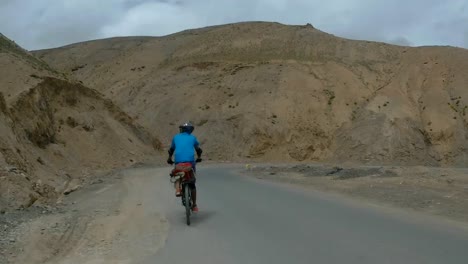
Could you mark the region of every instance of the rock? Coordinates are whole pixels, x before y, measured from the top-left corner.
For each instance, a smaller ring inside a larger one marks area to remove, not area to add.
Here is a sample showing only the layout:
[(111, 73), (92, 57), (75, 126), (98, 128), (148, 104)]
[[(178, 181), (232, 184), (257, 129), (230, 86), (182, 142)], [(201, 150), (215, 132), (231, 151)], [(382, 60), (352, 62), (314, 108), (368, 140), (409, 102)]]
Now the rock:
[(7, 168), (8, 172), (12, 172), (16, 173), (18, 170), (18, 168), (16, 167), (7, 167), (6, 170)]
[(64, 195), (68, 195), (73, 192), (77, 190), (81, 187), (80, 185), (76, 185), (76, 186), (68, 188), (63, 192)]
[(81, 187), (80, 181), (76, 179), (73, 179), (68, 183), (68, 187), (64, 190), (63, 194), (66, 195), (68, 195), (73, 192), (77, 190)]
[(335, 174), (343, 170), (343, 168), (339, 167), (335, 166), (337, 167), (334, 167), (332, 171), (331, 171), (326, 174), (327, 176)]
[(98, 179), (96, 180), (91, 183), (92, 185), (99, 184), (105, 182), (101, 179)]
[(39, 157), (35, 160), (42, 165), (46, 165), (45, 164), (44, 160), (40, 157)]

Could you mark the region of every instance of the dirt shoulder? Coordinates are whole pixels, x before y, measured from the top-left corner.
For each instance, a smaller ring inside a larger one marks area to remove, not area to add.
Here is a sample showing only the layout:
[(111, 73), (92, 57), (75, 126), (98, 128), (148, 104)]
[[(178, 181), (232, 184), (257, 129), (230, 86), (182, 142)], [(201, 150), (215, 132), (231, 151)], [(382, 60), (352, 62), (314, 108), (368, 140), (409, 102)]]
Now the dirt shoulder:
[(24, 211), (8, 212), (0, 216), (1, 231), (0, 246), (0, 263), (46, 263), (50, 264), (59, 263), (134, 263), (147, 256), (154, 253), (165, 244), (169, 224), (164, 216), (154, 203), (156, 186), (160, 186), (166, 171), (142, 168), (134, 168), (98, 179), (92, 184), (84, 189), (66, 196), (55, 207), (32, 207)]
[(297, 185), (312, 189), (338, 193), (375, 203), (427, 213), (458, 221), (468, 223), (468, 168), (440, 168), (416, 166), (412, 167), (388, 166), (348, 166), (344, 167), (320, 164), (311, 164), (309, 165), (286, 165), (278, 166), (256, 165), (247, 165), (248, 174), (260, 179), (270, 180)]

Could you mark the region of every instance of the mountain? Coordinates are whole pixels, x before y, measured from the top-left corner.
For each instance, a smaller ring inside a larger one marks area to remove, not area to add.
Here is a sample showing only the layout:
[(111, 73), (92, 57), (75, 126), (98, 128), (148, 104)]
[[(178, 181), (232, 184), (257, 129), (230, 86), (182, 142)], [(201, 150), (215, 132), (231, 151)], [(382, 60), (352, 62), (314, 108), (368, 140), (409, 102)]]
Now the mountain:
[(92, 176), (96, 173), (127, 166), (146, 160), (151, 156), (159, 155), (160, 143), (157, 138), (135, 122), (131, 117), (97, 91), (66, 79), (66, 75), (51, 68), (48, 64), (27, 52), (1, 34), (0, 39), (0, 210), (28, 207), (32, 205), (56, 200), (64, 193), (77, 188), (81, 185), (93, 181)]
[(310, 161), (356, 162), (370, 164), (465, 165), (468, 145), (468, 121), (466, 115), (468, 107), (468, 50), (450, 47), (404, 47), (375, 42), (350, 40), (328, 34), (310, 26), (288, 26), (276, 23), (254, 22), (218, 26), (186, 31), (163, 37), (135, 37), (115, 38), (79, 43), (56, 49), (35, 51), (34, 55), (73, 79), (99, 91), (160, 137), (166, 148), (178, 123), (191, 119), (197, 126), (195, 132), (206, 150), (207, 157), (217, 160)]

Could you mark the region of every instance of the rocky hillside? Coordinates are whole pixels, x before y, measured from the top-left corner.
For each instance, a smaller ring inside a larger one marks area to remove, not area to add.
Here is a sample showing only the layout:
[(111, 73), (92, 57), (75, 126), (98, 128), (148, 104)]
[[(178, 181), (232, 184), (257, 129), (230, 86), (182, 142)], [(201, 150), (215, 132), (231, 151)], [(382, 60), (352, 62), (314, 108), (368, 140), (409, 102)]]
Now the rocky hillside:
[(57, 49), (34, 52), (38, 58), (109, 97), (133, 117), (162, 136), (164, 144), (168, 143), (179, 122), (192, 119), (197, 126), (196, 133), (201, 139), (208, 157), (215, 159), (231, 159), (236, 160), (249, 158), (272, 161), (294, 161), (325, 160), (388, 164), (465, 165), (468, 145), (468, 120), (466, 116), (468, 109), (468, 50), (449, 47), (424, 47), (412, 48), (373, 42), (347, 40), (320, 31), (311, 26), (289, 26), (273, 23), (241, 23), (186, 31), (169, 36), (156, 38), (145, 37), (116, 38), (80, 43)]
[(65, 78), (64, 75), (52, 69), (43, 61), (34, 56), (0, 33), (0, 78), (0, 92), (7, 103), (14, 102), (21, 93), (30, 89), (37, 85), (41, 80), (38, 76), (46, 76), (60, 78)]
[(2, 36), (0, 42), (0, 211), (29, 206), (55, 200), (65, 192), (69, 192), (83, 184), (92, 180), (91, 176), (95, 173), (108, 171), (113, 168), (125, 167), (144, 160), (159, 153), (160, 143), (156, 138), (134, 122), (134, 120), (98, 92), (82, 85), (65, 80), (64, 75), (53, 70), (44, 62), (33, 56)]

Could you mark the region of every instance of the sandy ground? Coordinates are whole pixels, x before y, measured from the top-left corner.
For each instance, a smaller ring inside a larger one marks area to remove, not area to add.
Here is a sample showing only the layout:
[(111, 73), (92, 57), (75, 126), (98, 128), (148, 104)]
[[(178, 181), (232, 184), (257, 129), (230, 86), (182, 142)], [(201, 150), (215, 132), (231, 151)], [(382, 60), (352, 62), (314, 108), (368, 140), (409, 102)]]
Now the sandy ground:
[(155, 203), (155, 186), (166, 185), (170, 187), (166, 178), (167, 170), (158, 170), (141, 168), (120, 172), (111, 176), (97, 180), (87, 188), (71, 194), (60, 201), (57, 208), (30, 208), (28, 211), (9, 213), (0, 216), (0, 222), (2, 226), (0, 245), (1, 252), (0, 263), (16, 263), (20, 264), (37, 263), (61, 263), (65, 264), (72, 263), (92, 264), (107, 263), (136, 263), (148, 255), (153, 254), (164, 245), (169, 226), (168, 222)]
[(338, 193), (367, 202), (417, 211), (427, 213), (448, 219), (468, 223), (468, 168), (440, 168), (416, 166), (412, 167), (390, 166), (339, 166), (319, 164), (310, 164), (308, 165), (282, 165), (278, 166), (262, 165), (247, 165), (246, 169), (256, 178), (303, 186), (304, 188)]

